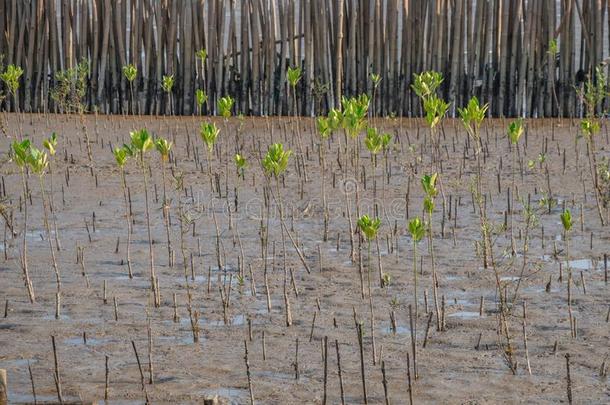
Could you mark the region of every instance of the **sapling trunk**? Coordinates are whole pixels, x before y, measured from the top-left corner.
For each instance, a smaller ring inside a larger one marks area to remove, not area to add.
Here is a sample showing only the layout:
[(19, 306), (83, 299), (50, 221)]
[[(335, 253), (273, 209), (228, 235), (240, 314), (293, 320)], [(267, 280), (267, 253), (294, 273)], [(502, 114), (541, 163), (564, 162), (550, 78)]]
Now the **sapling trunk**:
[(24, 217), (22, 254), (21, 260), (22, 262), (22, 268), (24, 275), (24, 279), (25, 285), (27, 289), (29, 297), (31, 303), (35, 303), (35, 295), (32, 282), (29, 276), (27, 256), (27, 233), (28, 211), (27, 205), (28, 205), (28, 191), (25, 169), (24, 167), (21, 167), (21, 172), (23, 191)]
[(150, 219), (150, 211), (149, 204), (148, 187), (147, 168), (145, 159), (144, 158), (144, 154), (143, 150), (140, 154), (140, 160), (143, 178), (144, 180), (145, 202), (146, 219), (147, 223), (147, 228), (149, 247), (150, 279), (151, 277), (151, 289), (155, 298), (155, 307), (159, 307), (160, 305), (157, 292), (158, 287), (156, 281), (154, 262), (154, 252), (152, 238), (152, 233)]
[(127, 234), (126, 257), (129, 278), (132, 279), (133, 275), (131, 264), (130, 250), (132, 230), (132, 220), (129, 207), (129, 200), (127, 188), (126, 178), (125, 171), (123, 167), (121, 167), (121, 176), (123, 192), (124, 196), (125, 208), (127, 227)]
[[(44, 223), (50, 250), (52, 261), (52, 263), (56, 279), (57, 293), (59, 295), (61, 291), (61, 279), (59, 270), (56, 259), (51, 236), (51, 231), (48, 219), (47, 207), (46, 202), (44, 185), (42, 173), (39, 178), (41, 192), (41, 196), (43, 208)], [(56, 313), (55, 315), (56, 319), (59, 319), (59, 308), (56, 308)]]
[(167, 240), (168, 259), (168, 263), (169, 267), (173, 267), (172, 252), (172, 248), (170, 230), (170, 208), (168, 202), (166, 188), (166, 177), (165, 162), (162, 156), (161, 161), (162, 176), (163, 190), (163, 214), (166, 232)]

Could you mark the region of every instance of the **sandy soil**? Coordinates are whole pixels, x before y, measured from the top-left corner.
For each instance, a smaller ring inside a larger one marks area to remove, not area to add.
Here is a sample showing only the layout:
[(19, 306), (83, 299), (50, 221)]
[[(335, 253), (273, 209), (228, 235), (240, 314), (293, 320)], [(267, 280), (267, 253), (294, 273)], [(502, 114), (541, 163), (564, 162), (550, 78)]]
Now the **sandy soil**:
[[(28, 179), (32, 193), (27, 234), (29, 265), (37, 302), (29, 303), (19, 262), (22, 228), (20, 173), (8, 159), (9, 139), (0, 139), (2, 183), (14, 214), (15, 238), (7, 231), (0, 263), (0, 318), (8, 299), (8, 316), (0, 319), (0, 368), (8, 371), (10, 404), (34, 402), (27, 363), (31, 365), (38, 401), (57, 401), (51, 335), (55, 336), (64, 398), (104, 401), (105, 356), (109, 356), (109, 404), (144, 403), (139, 371), (131, 342), (136, 343), (146, 381), (145, 390), (151, 403), (197, 403), (214, 394), (230, 404), (250, 403), (243, 342), (248, 339), (250, 371), (256, 404), (322, 403), (324, 389), (323, 338), (328, 335), (328, 403), (341, 403), (335, 341), (339, 342), (346, 403), (364, 403), (355, 315), (362, 322), (367, 396), (370, 404), (385, 402), (380, 361), (373, 362), (373, 335), (377, 353), (384, 361), (390, 402), (408, 404), (407, 353), (411, 351), (408, 305), (413, 303), (413, 250), (406, 228), (406, 205), (411, 217), (422, 214), (421, 175), (430, 171), (430, 143), (420, 121), (381, 121), (395, 137), (387, 165), (391, 168), (390, 182), (382, 187), (383, 157), (373, 177), (369, 153), (362, 144), (359, 164), (367, 170), (366, 190), (361, 180), (359, 191), (360, 214), (373, 214), (376, 200), (382, 220), (379, 243), (383, 271), (391, 276), (390, 286), (380, 289), (376, 249), (373, 243), (371, 269), (374, 311), (373, 334), (368, 297), (362, 299), (358, 263), (351, 263), (347, 200), (355, 217), (356, 201), (353, 175), (344, 183), (336, 149), (346, 141), (336, 133), (327, 152), (325, 182), (330, 213), (329, 240), (324, 243), (318, 137), (312, 133), (312, 121), (302, 120), (300, 141), (286, 119), (235, 119), (223, 124), (212, 167), (219, 179), (222, 197), (211, 191), (205, 150), (197, 132), (201, 119), (86, 117), (95, 162), (89, 163), (78, 117), (25, 115), (20, 126), (16, 115), (6, 115), (10, 136), (20, 128), (39, 145), (54, 130), (59, 136), (58, 154), (54, 159), (54, 203), (62, 249), (56, 253), (62, 278), (62, 317), (54, 320), (55, 281), (43, 219), (40, 189), (35, 174)], [(610, 386), (599, 370), (610, 351), (609, 288), (605, 281), (603, 255), (610, 252), (610, 228), (600, 226), (593, 194), (584, 140), (575, 143), (579, 123), (567, 121), (529, 121), (526, 147), (522, 138), (516, 180), (520, 196), (534, 205), (538, 222), (531, 230), (525, 270), (522, 276), (524, 221), (519, 201), (513, 214), (516, 257), (511, 257), (510, 231), (497, 230), (494, 247), (498, 271), (511, 299), (519, 277), (523, 276), (508, 324), (516, 375), (507, 366), (504, 337), (498, 334), (497, 298), (494, 271), (483, 267), (474, 247), (480, 236), (478, 215), (474, 211), (469, 188), (476, 162), (458, 123), (447, 121), (443, 139), (443, 191), (452, 201), (452, 216), (442, 221), (442, 202), (438, 197), (434, 217), (434, 243), (440, 295), (445, 297), (446, 331), (438, 332), (434, 315), (426, 347), (422, 348), (427, 322), (424, 289), (433, 312), (431, 264), (426, 241), (419, 245), (424, 271), (419, 277), (419, 315), (416, 324), (418, 378), (413, 387), (414, 402), (458, 404), (535, 403), (567, 403), (565, 354), (569, 352), (574, 403), (610, 403)], [(162, 177), (157, 152), (148, 153), (154, 179), (149, 187), (155, 263), (161, 290), (161, 308), (151, 308), (148, 245), (142, 176), (133, 161), (126, 166), (134, 217), (132, 252), (134, 278), (129, 280), (125, 260), (127, 224), (120, 176), (109, 147), (127, 142), (130, 130), (146, 126), (153, 134), (174, 140), (172, 171), (184, 174), (184, 189), (176, 191), (169, 169), (166, 181), (171, 208), (171, 238), (175, 253), (175, 266), (168, 266), (167, 239), (162, 214)], [(288, 238), (286, 242), (286, 268), (293, 271), (299, 296), (287, 285), (294, 324), (286, 328), (283, 297), (284, 267), (279, 217), (274, 208), (269, 223), (268, 275), (272, 310), (267, 310), (259, 230), (264, 197), (260, 156), (272, 141), (282, 141), (295, 151), (281, 191), (288, 215), (286, 222), (301, 243), (311, 274), (307, 274)], [(506, 138), (506, 121), (490, 121), (483, 131), (487, 152), (484, 169), (488, 211), (493, 224), (503, 224), (511, 178), (511, 155)], [(571, 339), (567, 307), (565, 240), (559, 217), (563, 205), (572, 210), (575, 221), (569, 251), (574, 277), (573, 295), (578, 337)], [(181, 251), (178, 208), (179, 197), (196, 223), (184, 234), (188, 276), (186, 280)], [(526, 166), (545, 149), (552, 196), (559, 202), (549, 213), (537, 204), (548, 187), (545, 165)], [(191, 287), (193, 309), (200, 312), (201, 341), (194, 345), (187, 305), (187, 283)], [(249, 161), (244, 180), (237, 180), (233, 157), (237, 147)], [(522, 300), (527, 301), (527, 334), (531, 375), (527, 372), (522, 330)], [(233, 274), (227, 326), (224, 322), (220, 291)], [(608, 131), (604, 128), (597, 142), (600, 157), (609, 155)], [(149, 384), (149, 350), (147, 327), (151, 322), (154, 384)], [(237, 279), (240, 235), (246, 271), (242, 286)], [(308, 178), (301, 195), (297, 157), (304, 159)], [(217, 267), (215, 218), (219, 225), (223, 269)], [(78, 246), (83, 247), (86, 278), (76, 260)], [(295, 339), (299, 339), (299, 380), (295, 380)], [(238, 210), (229, 216), (227, 206), (233, 207), (236, 186), (239, 190)], [(177, 297), (179, 322), (174, 322), (172, 294)], [(390, 312), (396, 311), (397, 333), (390, 330)], [(254, 297), (248, 267), (252, 268), (256, 289)], [(103, 282), (107, 283), (108, 304), (103, 303)], [(558, 281), (560, 262), (564, 262), (563, 282)], [(115, 322), (113, 298), (118, 302), (118, 318)], [(484, 298), (483, 316), (479, 316), (480, 297)], [(266, 360), (263, 356), (262, 333), (266, 341)], [(248, 318), (251, 322), (252, 342), (248, 338)], [(367, 270), (366, 248), (363, 244), (364, 266)], [(48, 193), (51, 176), (44, 176)], [(544, 290), (551, 278), (550, 293)]]

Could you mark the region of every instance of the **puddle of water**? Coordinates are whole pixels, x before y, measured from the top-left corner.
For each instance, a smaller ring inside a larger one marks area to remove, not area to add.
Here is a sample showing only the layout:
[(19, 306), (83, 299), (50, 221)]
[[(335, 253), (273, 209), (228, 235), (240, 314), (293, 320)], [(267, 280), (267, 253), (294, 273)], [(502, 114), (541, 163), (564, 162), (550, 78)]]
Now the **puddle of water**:
[(479, 312), (460, 311), (460, 312), (453, 313), (448, 315), (448, 317), (454, 317), (464, 319), (475, 319), (480, 317)]
[[(568, 263), (571, 268), (575, 270), (589, 270), (594, 269), (594, 266), (592, 260), (588, 259), (577, 259), (573, 260), (570, 260)], [(563, 262), (564, 266), (566, 265), (565, 261), (564, 263)]]
[[(199, 318), (199, 327), (207, 326), (220, 327), (225, 326), (224, 319), (211, 320), (204, 318)], [(239, 314), (229, 318), (227, 326), (242, 326), (247, 323), (247, 319), (245, 315)], [(187, 316), (181, 318), (179, 322), (181, 326), (187, 326), (190, 331), (191, 325), (190, 318)], [(168, 321), (166, 321), (172, 323), (174, 322)]]
[(514, 276), (505, 276), (500, 278), (500, 281), (506, 281), (515, 282), (520, 280), (520, 277)]

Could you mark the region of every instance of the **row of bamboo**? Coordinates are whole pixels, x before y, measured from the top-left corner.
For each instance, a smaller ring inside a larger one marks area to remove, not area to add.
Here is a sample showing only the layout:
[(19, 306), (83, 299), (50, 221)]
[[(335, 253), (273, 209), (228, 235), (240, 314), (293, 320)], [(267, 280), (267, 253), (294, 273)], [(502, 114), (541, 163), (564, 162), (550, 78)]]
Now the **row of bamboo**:
[[(610, 0), (201, 0), (0, 0), (0, 51), (6, 64), (17, 64), (24, 70), (16, 100), (21, 111), (57, 111), (50, 95), (56, 72), (75, 66), (83, 58), (91, 63), (86, 100), (88, 110), (119, 114), (129, 111), (130, 90), (121, 68), (130, 62), (138, 67), (134, 98), (140, 113), (157, 114), (172, 112), (186, 115), (196, 113), (195, 89), (204, 89), (209, 97), (203, 113), (215, 113), (217, 99), (228, 94), (236, 99), (236, 112), (257, 115), (284, 115), (294, 113), (294, 104), (285, 78), (288, 66), (300, 66), (304, 74), (297, 88), (297, 106), (300, 115), (322, 114), (339, 104), (341, 97), (374, 91), (371, 73), (379, 74), (382, 80), (375, 92), (375, 113), (386, 115), (418, 116), (422, 111), (410, 85), (414, 73), (433, 69), (444, 73), (443, 96), (452, 103), (451, 114), (474, 94), (489, 104), (491, 116), (574, 116), (581, 113), (577, 90), (595, 65), (603, 62), (609, 46)], [(176, 77), (171, 97), (163, 92), (161, 85), (164, 74)], [(200, 48), (208, 51), (204, 63), (195, 55)], [(558, 53), (548, 52), (552, 39), (558, 42)], [(10, 96), (4, 104), (10, 109), (17, 107)]]

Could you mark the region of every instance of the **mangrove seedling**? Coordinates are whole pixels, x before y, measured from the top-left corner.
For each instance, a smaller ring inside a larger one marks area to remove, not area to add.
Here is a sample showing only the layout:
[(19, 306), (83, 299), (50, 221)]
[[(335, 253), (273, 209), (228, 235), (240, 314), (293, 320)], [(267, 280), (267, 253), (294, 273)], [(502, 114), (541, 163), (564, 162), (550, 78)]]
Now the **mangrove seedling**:
[[(357, 221), (357, 225), (367, 241), (368, 247), (368, 257), (369, 291), (370, 296), (370, 286), (371, 252), (371, 241), (376, 239), (381, 224), (381, 220), (378, 218), (372, 218), (365, 214), (360, 217)], [(380, 286), (383, 286), (383, 276), (380, 269), (379, 273), (380, 281)]]
[(22, 183), (22, 198), (24, 215), (23, 216), (23, 237), (21, 257), (21, 263), (24, 276), (24, 281), (31, 304), (35, 302), (35, 296), (32, 282), (29, 276), (27, 253), (27, 233), (28, 211), (28, 206), (27, 202), (28, 198), (28, 191), (26, 169), (28, 162), (29, 150), (31, 146), (29, 139), (26, 139), (20, 142), (16, 141), (11, 144), (13, 162), (19, 167), (21, 173)]
[(34, 174), (38, 174), (41, 193), (41, 197), (43, 208), (43, 217), (49, 248), (51, 254), (52, 264), (56, 279), (57, 295), (56, 294), (57, 300), (55, 318), (59, 320), (60, 312), (60, 308), (61, 278), (52, 242), (50, 224), (49, 224), (45, 193), (44, 181), (43, 178), (49, 162), (47, 153), (38, 149), (34, 146), (30, 146), (27, 158), (28, 164)]
[(158, 138), (155, 142), (155, 147), (161, 158), (162, 177), (163, 189), (163, 202), (162, 209), (166, 230), (168, 254), (168, 261), (169, 267), (173, 267), (173, 259), (169, 220), (170, 208), (166, 190), (166, 184), (165, 163), (169, 160), (169, 156), (173, 143), (163, 138)]
[(168, 97), (168, 101), (170, 110), (170, 115), (173, 115), (173, 101), (172, 92), (175, 81), (174, 75), (163, 75), (162, 80), (162, 88), (165, 93), (167, 93)]
[(418, 313), (418, 305), (417, 282), (417, 245), (422, 239), (426, 232), (425, 229), (425, 225), (418, 216), (417, 217), (409, 221), (408, 228), (412, 238), (413, 242), (413, 269), (414, 291), (414, 302), (415, 314), (416, 320)]
[(17, 112), (19, 112), (19, 108), (18, 103), (16, 99), (17, 95), (17, 91), (19, 87), (20, 79), (23, 74), (23, 69), (19, 66), (13, 64), (9, 64), (6, 68), (4, 72), (0, 73), (0, 78), (4, 83), (10, 95), (12, 96), (15, 110)]
[(212, 181), (212, 168), (211, 164), (212, 156), (212, 152), (216, 141), (220, 131), (213, 122), (208, 122), (206, 123), (202, 123), (200, 127), (200, 136), (207, 148), (208, 160), (208, 172), (210, 177), (210, 181)]
[(435, 264), (435, 260), (433, 240), (432, 215), (435, 206), (434, 199), (438, 194), (438, 190), (436, 186), (436, 183), (438, 176), (437, 172), (431, 175), (424, 175), (421, 179), (421, 184), (425, 194), (424, 199), (424, 210), (427, 214), (428, 218), (427, 224), (428, 228), (427, 232), (428, 236), (428, 242), (432, 271), (432, 281), (436, 312), (437, 326), (438, 331), (442, 330), (442, 325), (440, 315), (440, 308), (438, 302), (438, 287), (437, 289), (438, 282)]
[(76, 66), (57, 72), (55, 76), (56, 82), (55, 86), (51, 91), (51, 97), (56, 104), (66, 113), (76, 113), (79, 115), (81, 128), (85, 138), (88, 159), (91, 164), (93, 159), (87, 127), (85, 124), (84, 115), (86, 108), (86, 102), (85, 98), (88, 88), (88, 77), (90, 70), (89, 61), (83, 58)]
[(231, 117), (232, 113), (232, 109), (235, 101), (231, 96), (226, 96), (221, 98), (220, 98), (218, 102), (218, 110), (221, 116), (226, 120)]
[[(50, 180), (50, 192), (49, 205), (52, 216), (54, 229), (54, 237), (56, 245), (57, 251), (61, 250), (61, 246), (59, 237), (59, 233), (57, 223), (57, 218), (55, 210), (54, 195), (54, 191), (53, 160), (49, 158), (49, 163), (48, 168)], [(58, 141), (57, 140), (57, 136), (55, 132), (53, 132), (50, 137), (43, 141), (43, 147), (47, 150), (50, 157), (53, 158), (56, 153)]]
[(132, 279), (133, 275), (131, 264), (130, 250), (132, 230), (132, 222), (129, 204), (129, 199), (125, 171), (125, 165), (129, 157), (132, 156), (132, 150), (126, 145), (122, 147), (116, 147), (113, 151), (116, 163), (120, 170), (121, 176), (121, 181), (124, 199), (125, 211), (125, 215), (127, 226), (127, 234), (126, 257), (129, 278)]
[(572, 275), (572, 271), (570, 263), (569, 246), (569, 235), (573, 225), (573, 222), (570, 210), (566, 208), (560, 215), (561, 222), (564, 230), (566, 251), (566, 263), (568, 274), (567, 289), (568, 311), (569, 318), (570, 322), (571, 332), (571, 336), (575, 338), (575, 328), (571, 305), (571, 291)]
[(150, 214), (148, 190), (148, 171), (147, 160), (144, 158), (147, 152), (154, 148), (154, 142), (149, 132), (145, 129), (130, 132), (131, 142), (130, 150), (133, 150), (139, 159), (142, 177), (144, 185), (145, 195), (145, 209), (147, 226), (149, 250), (150, 275), (151, 283), (151, 289), (154, 297), (155, 307), (160, 307), (160, 297), (158, 291), (157, 281), (155, 273), (154, 262), (154, 253), (152, 239), (152, 231), (150, 218)]
[(246, 160), (243, 156), (239, 154), (235, 154), (234, 159), (237, 170), (239, 175), (241, 175), (242, 179), (245, 179), (245, 169), (247, 165), (247, 161)]
[(131, 109), (132, 115), (134, 112), (134, 103), (136, 100), (134, 97), (134, 91), (133, 84), (137, 76), (137, 71), (138, 73), (137, 67), (133, 64), (129, 64), (122, 67), (123, 74), (129, 83), (130, 89), (130, 99)]
[(204, 90), (200, 89), (197, 89), (195, 94), (197, 106), (199, 111), (199, 115), (203, 115), (203, 104), (207, 103), (208, 99), (208, 97)]

